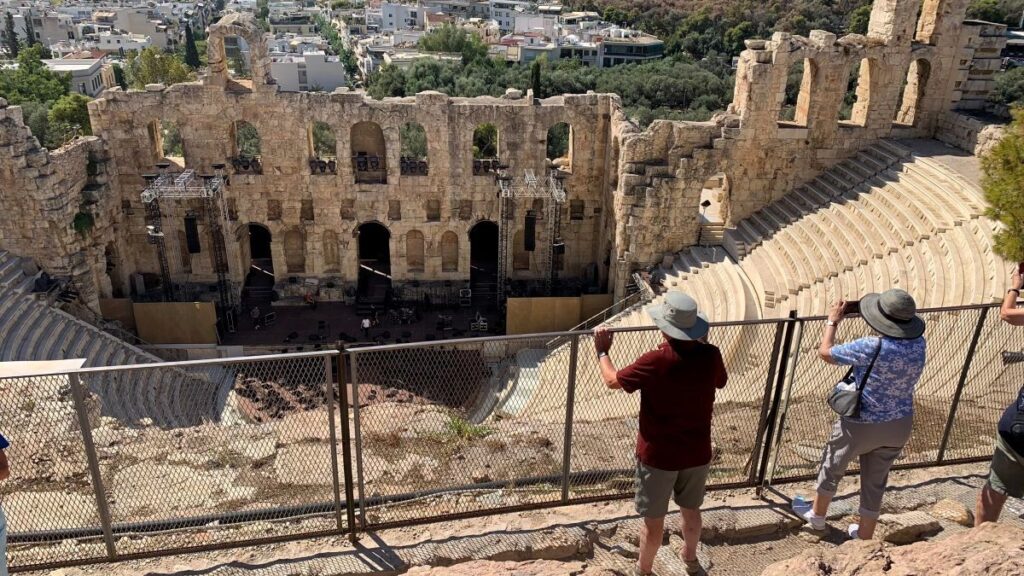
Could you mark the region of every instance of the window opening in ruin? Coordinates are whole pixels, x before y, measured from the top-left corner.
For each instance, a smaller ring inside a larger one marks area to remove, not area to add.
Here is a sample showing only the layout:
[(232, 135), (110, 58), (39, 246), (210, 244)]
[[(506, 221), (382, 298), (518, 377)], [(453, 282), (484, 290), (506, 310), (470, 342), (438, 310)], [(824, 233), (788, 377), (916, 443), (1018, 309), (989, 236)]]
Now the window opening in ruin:
[(876, 72), (876, 67), (873, 59), (865, 58), (851, 68), (847, 89), (840, 111), (840, 121), (852, 125), (863, 126), (867, 124), (871, 98), (873, 77)]
[(160, 131), (161, 153), (162, 157), (177, 164), (182, 167), (185, 165), (184, 160), (184, 148), (182, 139), (180, 133), (176, 124), (166, 120), (160, 122)]
[(227, 60), (230, 79), (239, 80), (251, 80), (252, 76), (251, 59), (251, 53), (249, 45), (242, 37), (234, 35), (224, 37), (225, 56)]
[(530, 269), (530, 252), (526, 250), (525, 243), (524, 230), (517, 230), (514, 236), (513, 243), (513, 269), (517, 271)]
[(498, 225), (492, 221), (480, 221), (470, 231), (470, 284), (473, 297), (474, 305), (493, 304), (499, 280), (497, 276), (498, 270), (499, 235)]
[(233, 140), (234, 148), (231, 162), (235, 173), (252, 174), (262, 174), (261, 157), (261, 139), (259, 133), (253, 125), (245, 121), (240, 120), (233, 123)]
[(569, 124), (563, 122), (554, 125), (548, 130), (546, 144), (548, 164), (550, 168), (555, 168), (565, 172), (572, 172), (572, 130)]
[(400, 141), (401, 151), (400, 155), (401, 169), (401, 175), (428, 175), (428, 148), (426, 131), (423, 126), (417, 123), (407, 123), (400, 128)]
[(853, 116), (853, 108), (858, 99), (859, 65), (852, 65), (848, 72), (844, 95), (840, 106), (838, 118), (840, 122), (847, 123), (851, 123)]
[(358, 298), (360, 302), (373, 303), (384, 303), (388, 298), (391, 286), (390, 233), (382, 224), (375, 222), (367, 222), (360, 225), (358, 229), (358, 253), (359, 263), (358, 286)]
[(292, 229), (285, 233), (284, 244), (285, 260), (288, 273), (292, 274), (301, 273), (305, 273), (305, 240), (303, 232), (297, 229)]
[(705, 180), (701, 193), (699, 207), (699, 220), (700, 224), (698, 244), (703, 245), (710, 243), (720, 244), (721, 237), (728, 215), (730, 184), (729, 178), (723, 173), (718, 173)]
[(441, 238), (441, 262), (442, 272), (458, 272), (459, 248), (459, 240), (457, 234), (451, 231), (446, 231)]
[(780, 121), (803, 127), (807, 125), (814, 75), (814, 62), (808, 58), (793, 63), (788, 71), (779, 118)]
[(274, 285), (274, 268), (271, 249), (272, 237), (270, 230), (261, 224), (251, 223), (240, 228), (240, 233), (244, 233), (248, 237), (246, 242), (240, 237), (239, 245), (242, 250), (243, 261), (246, 271), (245, 286), (250, 295), (268, 294)]
[(378, 124), (371, 122), (359, 122), (351, 127), (351, 160), (356, 183), (369, 184), (387, 184), (386, 154), (386, 145), (382, 129)]
[(900, 104), (894, 123), (899, 126), (906, 127), (912, 127), (916, 125), (919, 119), (921, 106), (925, 95), (930, 74), (930, 63), (922, 58), (911, 62), (901, 93)]
[(473, 162), (473, 174), (480, 175), (496, 172), (500, 166), (499, 155), (499, 131), (493, 124), (488, 123), (477, 126), (474, 131), (472, 144)]
[(585, 217), (585, 200), (570, 200), (570, 220), (583, 220)]
[(312, 199), (302, 199), (300, 207), (300, 219), (304, 222), (313, 222), (315, 219), (315, 213), (313, 201)]
[(315, 122), (308, 128), (308, 135), (310, 154), (309, 164), (312, 174), (337, 174), (337, 161), (336, 138), (329, 124), (322, 122)]
[(340, 270), (340, 258), (338, 238), (336, 233), (332, 230), (328, 230), (323, 233), (322, 243), (323, 241), (323, 251), (324, 273), (338, 273)]
[(441, 204), (440, 200), (433, 199), (425, 201), (426, 220), (429, 222), (435, 222), (440, 221)]
[(425, 239), (423, 233), (417, 230), (412, 230), (406, 234), (406, 261), (408, 272), (423, 272), (425, 268)]

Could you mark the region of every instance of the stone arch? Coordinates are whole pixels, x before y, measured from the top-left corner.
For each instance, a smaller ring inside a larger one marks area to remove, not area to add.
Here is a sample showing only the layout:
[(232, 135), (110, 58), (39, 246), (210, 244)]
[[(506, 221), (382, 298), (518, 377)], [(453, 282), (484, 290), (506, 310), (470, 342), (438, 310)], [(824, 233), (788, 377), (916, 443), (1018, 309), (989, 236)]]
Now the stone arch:
[(332, 230), (328, 230), (323, 233), (322, 239), (323, 249), (324, 273), (336, 273), (340, 271), (340, 259), (338, 238), (336, 233)]
[(306, 272), (305, 262), (306, 258), (305, 251), (305, 239), (303, 231), (297, 228), (292, 228), (285, 233), (284, 240), (284, 251), (287, 270), (289, 274), (300, 274)]
[(418, 230), (411, 230), (406, 235), (406, 262), (408, 271), (413, 272), (422, 272), (425, 268), (425, 241), (424, 234)]
[(817, 65), (812, 58), (805, 58), (792, 63), (788, 70), (780, 97), (779, 121), (803, 127), (807, 127), (812, 97), (812, 93), (817, 73)]
[(208, 28), (207, 46), (209, 69), (208, 83), (223, 87), (228, 87), (230, 78), (228, 73), (229, 63), (225, 46), (225, 39), (232, 36), (240, 37), (249, 47), (251, 79), (254, 88), (276, 84), (270, 73), (270, 64), (269, 53), (263, 33), (253, 14), (246, 13), (230, 12)]
[[(872, 96), (879, 88), (877, 84), (879, 77), (878, 61), (873, 58), (862, 58), (855, 67), (851, 67), (851, 77), (846, 97), (840, 112), (840, 119), (854, 125), (861, 126), (867, 126), (871, 109)], [(843, 111), (848, 108), (848, 114), (844, 116)]]
[(554, 167), (566, 172), (571, 172), (573, 163), (573, 131), (571, 125), (565, 122), (559, 122), (548, 129), (546, 139), (546, 156), (550, 166)]
[(923, 58), (912, 61), (908, 69), (900, 100), (900, 105), (895, 120), (895, 124), (906, 127), (915, 126), (921, 117), (921, 107), (927, 90), (931, 72), (931, 65), (929, 61)]
[(459, 242), (458, 235), (452, 231), (446, 231), (441, 238), (441, 264), (442, 272), (457, 272), (459, 267)]
[(386, 160), (387, 156), (386, 143), (383, 131), (378, 123), (366, 121), (353, 124), (350, 131), (350, 142), (351, 154), (356, 183), (368, 183), (387, 184), (387, 173)]

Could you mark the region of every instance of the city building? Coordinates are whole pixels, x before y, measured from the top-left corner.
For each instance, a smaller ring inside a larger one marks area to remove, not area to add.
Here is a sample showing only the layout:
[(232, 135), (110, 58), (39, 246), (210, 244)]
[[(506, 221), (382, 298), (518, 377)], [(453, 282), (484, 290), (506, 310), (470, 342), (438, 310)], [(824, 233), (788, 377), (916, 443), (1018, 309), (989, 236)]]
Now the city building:
[(152, 42), (151, 38), (145, 35), (120, 32), (103, 32), (98, 35), (98, 48), (102, 51), (108, 53), (114, 53), (133, 50), (140, 51), (151, 46)]
[(280, 90), (288, 92), (307, 91), (330, 91), (346, 85), (346, 77), (343, 63), (335, 56), (328, 56), (322, 51), (299, 54), (271, 54), (270, 71)]
[(114, 76), (112, 66), (108, 64), (105, 57), (91, 59), (52, 59), (42, 60), (48, 69), (54, 72), (71, 74), (70, 87), (72, 91), (91, 97), (96, 97), (105, 89), (117, 85)]
[(412, 29), (423, 29), (425, 24), (425, 18), (426, 10), (423, 6), (389, 2), (385, 2), (381, 5), (382, 23), (381, 30), (386, 32), (390, 31)]
[(521, 0), (489, 0), (489, 17), (497, 22), (502, 32), (513, 32), (515, 29), (515, 21), (517, 16), (528, 14), (536, 12), (536, 4), (532, 2)]

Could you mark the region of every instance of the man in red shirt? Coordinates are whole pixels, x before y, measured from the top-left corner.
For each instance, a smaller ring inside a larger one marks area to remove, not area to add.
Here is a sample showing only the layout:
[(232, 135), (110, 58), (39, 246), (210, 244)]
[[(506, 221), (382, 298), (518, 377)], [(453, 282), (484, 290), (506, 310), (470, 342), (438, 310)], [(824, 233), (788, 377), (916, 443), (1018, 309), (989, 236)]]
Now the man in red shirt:
[(632, 393), (639, 390), (641, 397), (636, 455), (636, 510), (643, 519), (642, 539), (637, 574), (651, 575), (655, 556), (663, 538), (664, 521), (670, 496), (680, 508), (685, 547), (682, 556), (688, 575), (700, 574), (703, 570), (697, 558), (697, 548), (702, 526), (700, 510), (712, 455), (711, 438), (711, 419), (716, 390), (726, 386), (727, 374), (719, 349), (705, 341), (710, 326), (692, 297), (679, 292), (668, 292), (663, 304), (648, 306), (647, 311), (666, 341), (618, 372), (608, 354), (612, 344), (612, 333), (603, 327), (595, 330), (595, 342), (602, 378), (608, 387)]

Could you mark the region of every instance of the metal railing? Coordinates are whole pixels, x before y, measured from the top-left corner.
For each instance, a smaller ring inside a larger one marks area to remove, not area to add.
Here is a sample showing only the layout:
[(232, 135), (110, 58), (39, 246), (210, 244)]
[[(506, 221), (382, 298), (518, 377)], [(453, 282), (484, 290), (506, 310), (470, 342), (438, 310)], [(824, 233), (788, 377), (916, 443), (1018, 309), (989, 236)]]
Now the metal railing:
[[(0, 486), (8, 517), (11, 566), (20, 571), (338, 534), (506, 512), (631, 497), (639, 397), (605, 388), (595, 362), (590, 331), (483, 338), (256, 357), (97, 368), (0, 379), (0, 418), (11, 441), (12, 477)], [(794, 318), (715, 324), (709, 339), (721, 349), (731, 380), (717, 395), (712, 434), (715, 449), (708, 489), (759, 487), (812, 477), (834, 419), (823, 400), (843, 369), (820, 361), (816, 354), (823, 318)], [(1020, 332), (1004, 323), (990, 305), (922, 311), (929, 339), (926, 369), (916, 390), (915, 432), (896, 467), (906, 468), (988, 460), (997, 419), (1024, 380)], [(617, 367), (626, 365), (661, 341), (660, 332), (647, 328), (617, 329), (611, 355)], [(869, 332), (855, 317), (843, 323), (839, 336), (844, 342)]]

